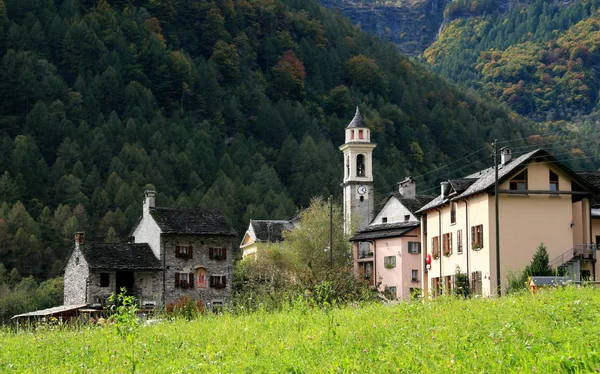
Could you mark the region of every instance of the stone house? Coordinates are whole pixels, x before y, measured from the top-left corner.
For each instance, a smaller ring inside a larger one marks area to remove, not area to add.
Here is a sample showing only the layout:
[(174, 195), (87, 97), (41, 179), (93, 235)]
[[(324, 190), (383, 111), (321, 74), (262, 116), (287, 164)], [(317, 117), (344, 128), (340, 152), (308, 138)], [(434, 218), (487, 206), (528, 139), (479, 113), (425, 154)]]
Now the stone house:
[(210, 209), (161, 208), (155, 206), (156, 195), (155, 191), (146, 191), (143, 206), (143, 213), (128, 244), (97, 243), (84, 243), (82, 233), (76, 234), (75, 246), (65, 268), (65, 304), (89, 303), (94, 304), (105, 302), (107, 296), (124, 287), (142, 303), (154, 305), (165, 304), (186, 295), (200, 300), (210, 309), (222, 305), (228, 301), (231, 289), (235, 242), (237, 234), (221, 213)]

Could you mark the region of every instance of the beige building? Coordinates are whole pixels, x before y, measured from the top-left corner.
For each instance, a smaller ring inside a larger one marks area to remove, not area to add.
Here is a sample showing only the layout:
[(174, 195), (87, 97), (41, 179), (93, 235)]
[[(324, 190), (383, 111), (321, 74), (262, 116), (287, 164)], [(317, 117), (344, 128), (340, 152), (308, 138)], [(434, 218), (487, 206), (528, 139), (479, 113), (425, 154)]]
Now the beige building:
[[(499, 185), (499, 231), (500, 253), (499, 265), (502, 290), (506, 290), (509, 271), (521, 271), (530, 261), (541, 241), (547, 248), (551, 264), (555, 267), (564, 267), (573, 278), (596, 277), (600, 275), (596, 265), (596, 253), (592, 231), (596, 229), (591, 220), (591, 199), (596, 190), (593, 185), (541, 148), (512, 159), (509, 148), (503, 148), (498, 169)], [(417, 212), (421, 214), (422, 261), (426, 268), (423, 278), (424, 292), (433, 295), (454, 288), (454, 277), (458, 270), (468, 276), (471, 290), (478, 295), (497, 295), (498, 276), (497, 271), (494, 181), (494, 167), (461, 178), (441, 183), (441, 194)]]
[(597, 247), (600, 247), (600, 170), (595, 172), (579, 172), (578, 174), (585, 179), (589, 183), (595, 186), (598, 192), (592, 197), (591, 204), (592, 210), (591, 208), (592, 228), (591, 227), (592, 235), (592, 239), (593, 243), (595, 243)]
[(421, 257), (420, 226), (419, 217), (415, 212), (431, 200), (433, 196), (416, 195), (415, 183), (410, 177), (399, 183), (399, 191), (390, 195), (380, 211), (367, 227), (359, 231), (350, 239), (353, 244), (354, 270), (356, 274), (370, 281), (372, 285), (389, 297), (407, 300), (422, 295), (421, 282), (423, 271)]
[(297, 218), (290, 220), (250, 220), (249, 226), (245, 233), (240, 246), (242, 252), (243, 258), (254, 258), (257, 256), (258, 248), (262, 243), (274, 243), (283, 241), (283, 235), (286, 231), (290, 231), (298, 226), (299, 222)]

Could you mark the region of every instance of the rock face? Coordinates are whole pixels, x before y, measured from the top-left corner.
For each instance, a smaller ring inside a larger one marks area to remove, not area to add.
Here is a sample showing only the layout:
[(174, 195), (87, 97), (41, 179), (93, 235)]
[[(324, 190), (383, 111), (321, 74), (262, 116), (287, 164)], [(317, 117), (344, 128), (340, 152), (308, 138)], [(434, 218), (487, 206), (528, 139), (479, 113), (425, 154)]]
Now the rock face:
[(443, 21), (443, 15), (444, 9), (449, 0), (415, 0), (394, 4), (370, 3), (347, 0), (318, 0), (325, 7), (338, 10), (363, 30), (377, 36), (383, 40), (390, 41), (396, 44), (402, 53), (412, 56), (420, 55), (434, 40)]

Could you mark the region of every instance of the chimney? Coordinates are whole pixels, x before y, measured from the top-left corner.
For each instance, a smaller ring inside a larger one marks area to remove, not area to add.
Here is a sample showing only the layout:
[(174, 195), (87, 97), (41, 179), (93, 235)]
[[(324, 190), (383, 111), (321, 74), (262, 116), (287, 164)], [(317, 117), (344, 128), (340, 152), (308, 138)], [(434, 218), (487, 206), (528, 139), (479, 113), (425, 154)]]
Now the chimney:
[(149, 215), (150, 208), (155, 208), (156, 193), (155, 191), (147, 190), (144, 193), (145, 197), (143, 205), (143, 217), (145, 217)]
[(410, 177), (409, 177), (404, 180), (398, 183), (398, 189), (403, 198), (412, 199), (416, 198), (416, 184), (414, 180)]
[(505, 165), (506, 164), (510, 161), (512, 157), (510, 148), (506, 146), (500, 149), (501, 159), (501, 165)]
[(441, 195), (442, 199), (444, 199), (446, 198), (449, 191), (450, 184), (446, 181), (440, 183), (441, 187)]
[(84, 240), (85, 236), (84, 232), (76, 232), (75, 235), (75, 248), (77, 249), (82, 245), (84, 244)]

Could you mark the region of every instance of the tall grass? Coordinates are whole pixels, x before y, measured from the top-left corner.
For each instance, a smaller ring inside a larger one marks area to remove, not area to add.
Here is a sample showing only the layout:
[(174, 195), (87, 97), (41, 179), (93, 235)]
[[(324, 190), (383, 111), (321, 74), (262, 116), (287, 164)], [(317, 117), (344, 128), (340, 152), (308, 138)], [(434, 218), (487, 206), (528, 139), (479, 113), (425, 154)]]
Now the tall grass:
[[(335, 308), (315, 308), (300, 302), (279, 312), (258, 311), (246, 314), (206, 315), (196, 320), (177, 319), (139, 328), (134, 345), (138, 372), (358, 372), (544, 372), (592, 372), (600, 368), (600, 352), (595, 341), (600, 334), (600, 291), (595, 288), (579, 288), (569, 287), (531, 295), (522, 293), (498, 299), (440, 299), (425, 303), (400, 303), (392, 306), (373, 303)], [(86, 327), (77, 329), (16, 334), (0, 330), (0, 372), (124, 372), (130, 370), (132, 364), (127, 362), (129, 347), (110, 327)]]

